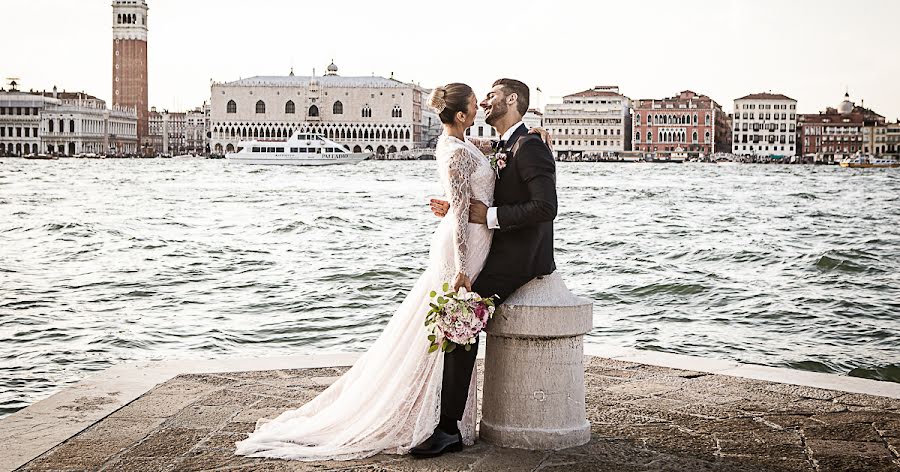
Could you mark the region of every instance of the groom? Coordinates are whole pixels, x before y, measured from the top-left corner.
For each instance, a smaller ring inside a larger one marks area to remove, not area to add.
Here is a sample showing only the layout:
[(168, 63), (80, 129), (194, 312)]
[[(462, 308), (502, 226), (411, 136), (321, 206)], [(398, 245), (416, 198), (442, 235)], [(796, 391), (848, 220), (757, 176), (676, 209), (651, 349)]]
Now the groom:
[[(475, 200), (471, 201), (469, 219), (470, 223), (483, 224), (495, 230), (490, 250), (482, 270), (472, 287), (473, 291), (485, 296), (496, 295), (498, 306), (512, 293), (532, 279), (552, 273), (555, 269), (553, 253), (553, 221), (557, 212), (555, 164), (552, 153), (538, 134), (530, 134), (522, 119), (529, 107), (529, 87), (515, 79), (501, 79), (496, 81), (487, 96), (480, 104), (485, 113), (485, 121), (496, 129), (501, 138), (495, 147), (499, 156), (506, 154), (506, 167), (500, 170), (494, 193), (494, 206), (489, 208)], [(462, 450), (462, 441), (457, 422), (462, 419), (478, 347), (477, 339), (475, 347), (469, 351), (457, 349), (445, 355), (442, 387), (440, 423), (432, 435), (421, 444), (410, 450), (410, 455), (428, 457)], [(434, 199), (431, 210), (439, 217), (445, 216), (449, 208), (448, 202)]]

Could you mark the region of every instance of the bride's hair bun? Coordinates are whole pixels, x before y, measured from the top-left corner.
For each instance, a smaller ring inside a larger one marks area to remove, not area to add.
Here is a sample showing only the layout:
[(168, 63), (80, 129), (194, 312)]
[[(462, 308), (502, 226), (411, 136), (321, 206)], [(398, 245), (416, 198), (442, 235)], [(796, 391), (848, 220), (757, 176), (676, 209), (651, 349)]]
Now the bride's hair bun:
[(458, 112), (468, 113), (468, 109), (473, 93), (472, 89), (468, 85), (460, 83), (451, 83), (446, 85), (436, 87), (432, 92), (428, 100), (428, 105), (436, 111), (442, 123), (448, 124), (453, 123)]
[(432, 92), (429, 98), (428, 105), (432, 108), (439, 114), (445, 110), (446, 106), (446, 102), (445, 98), (448, 91), (443, 87), (436, 87)]

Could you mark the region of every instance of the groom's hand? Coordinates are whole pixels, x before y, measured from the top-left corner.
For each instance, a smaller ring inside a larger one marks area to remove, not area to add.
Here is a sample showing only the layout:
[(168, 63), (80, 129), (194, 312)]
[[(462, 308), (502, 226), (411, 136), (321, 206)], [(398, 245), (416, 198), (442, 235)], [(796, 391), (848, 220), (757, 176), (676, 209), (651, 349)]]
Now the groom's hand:
[(475, 199), (470, 199), (469, 218), (469, 222), (477, 224), (487, 224), (487, 214), (488, 208), (485, 204), (480, 201)]
[(434, 215), (440, 218), (445, 217), (449, 210), (449, 202), (434, 198), (430, 200), (430, 208)]

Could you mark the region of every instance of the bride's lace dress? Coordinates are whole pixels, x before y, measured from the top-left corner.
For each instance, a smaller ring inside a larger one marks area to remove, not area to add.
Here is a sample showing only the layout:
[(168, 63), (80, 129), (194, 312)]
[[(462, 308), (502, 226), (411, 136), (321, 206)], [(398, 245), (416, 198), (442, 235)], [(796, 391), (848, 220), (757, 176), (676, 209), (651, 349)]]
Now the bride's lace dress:
[[(259, 421), (255, 430), (247, 439), (237, 443), (236, 455), (304, 460), (346, 460), (367, 457), (381, 452), (403, 454), (429, 437), (439, 422), (441, 388), (444, 356), (440, 351), (428, 354), (429, 343), (424, 325), (425, 315), (429, 309), (429, 292), (452, 280), (461, 267), (473, 282), (480, 272), (490, 247), (492, 233), (486, 226), (468, 223), (469, 199), (474, 198), (491, 205), (496, 175), (481, 150), (488, 143), (477, 141), (478, 145), (442, 134), (436, 149), (439, 178), (451, 205), (451, 213), (442, 219), (432, 238), (429, 265), (405, 298), (378, 339), (350, 370), (316, 398), (298, 409), (286, 411), (275, 419)], [(464, 443), (471, 445), (474, 439), (476, 417), (475, 372), (473, 372), (465, 413), (460, 425)]]

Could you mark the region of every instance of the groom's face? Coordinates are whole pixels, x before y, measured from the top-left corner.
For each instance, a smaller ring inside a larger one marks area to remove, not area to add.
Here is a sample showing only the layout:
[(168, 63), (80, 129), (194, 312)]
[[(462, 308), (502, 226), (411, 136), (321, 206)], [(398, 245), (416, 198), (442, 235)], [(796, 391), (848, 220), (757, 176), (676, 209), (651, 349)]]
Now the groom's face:
[(508, 113), (509, 109), (507, 103), (507, 96), (504, 92), (502, 85), (497, 85), (490, 91), (484, 100), (480, 104), (485, 113), (485, 122), (492, 126), (499, 121), (502, 117)]

